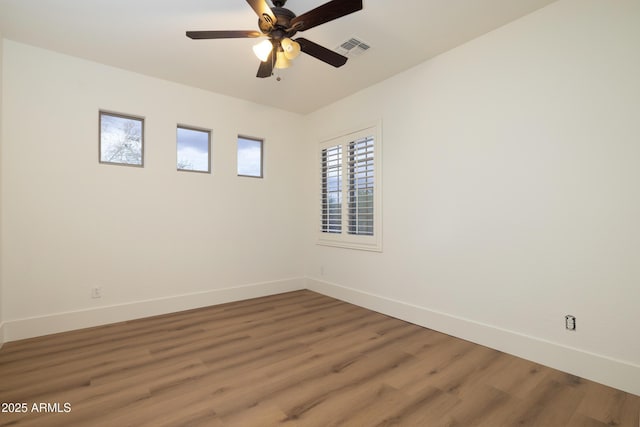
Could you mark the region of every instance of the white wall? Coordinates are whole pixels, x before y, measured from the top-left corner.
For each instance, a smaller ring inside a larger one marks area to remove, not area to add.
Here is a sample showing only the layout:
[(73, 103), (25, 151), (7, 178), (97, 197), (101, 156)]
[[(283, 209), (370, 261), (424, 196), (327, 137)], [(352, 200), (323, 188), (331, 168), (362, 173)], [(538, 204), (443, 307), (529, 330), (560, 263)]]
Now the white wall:
[[(4, 227), (2, 236), (3, 266), (2, 272), (4, 309), (8, 340), (119, 320), (300, 288), (303, 275), (301, 248), (303, 223), (292, 197), (302, 191), (296, 160), (300, 157), (298, 115), (144, 76), (5, 40), (4, 49), (4, 157), (2, 166)], [(145, 168), (139, 168), (98, 164), (98, 109), (145, 116)], [(175, 136), (177, 123), (212, 129), (213, 174), (177, 172)], [(265, 138), (265, 179), (236, 177), (236, 136), (240, 134)], [(94, 285), (103, 287), (102, 299), (90, 299), (90, 290)], [(273, 125), (280, 122), (294, 124), (293, 130)]]
[[(3, 231), (3, 206), (2, 202), (3, 188), (2, 158), (3, 146), (3, 131), (2, 120), (3, 116), (2, 112), (3, 98), (3, 50), (4, 40), (0, 32), (0, 242), (2, 241)], [(2, 270), (3, 261), (2, 252), (2, 246), (0, 243), (0, 349), (4, 343), (3, 303)]]
[[(372, 120), (383, 119), (383, 253), (359, 252), (315, 245), (312, 233), (308, 234), (307, 274), (311, 288), (366, 306), (640, 394), (640, 343), (636, 329), (640, 322), (640, 226), (640, 167), (640, 1), (563, 0), (309, 116), (308, 168), (315, 171), (317, 143), (328, 136)], [(567, 332), (563, 326), (565, 313), (577, 316), (577, 332)], [(307, 201), (307, 218), (315, 219), (318, 199), (312, 193)], [(307, 174), (307, 187), (317, 188), (315, 172)]]

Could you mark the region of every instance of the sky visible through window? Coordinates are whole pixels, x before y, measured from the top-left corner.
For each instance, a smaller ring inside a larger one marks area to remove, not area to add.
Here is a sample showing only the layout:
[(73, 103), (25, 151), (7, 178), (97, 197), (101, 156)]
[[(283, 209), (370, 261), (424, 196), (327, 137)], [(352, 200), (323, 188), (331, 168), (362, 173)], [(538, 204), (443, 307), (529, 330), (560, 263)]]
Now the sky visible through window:
[(143, 123), (142, 119), (100, 112), (100, 162), (141, 166), (143, 159)]
[(206, 172), (210, 172), (209, 157), (209, 132), (205, 131), (190, 129), (182, 127), (177, 127), (177, 168), (180, 170), (188, 170)]
[(262, 141), (260, 140), (241, 137), (238, 137), (238, 142), (237, 157), (238, 155), (237, 171), (238, 175), (257, 177), (262, 177)]

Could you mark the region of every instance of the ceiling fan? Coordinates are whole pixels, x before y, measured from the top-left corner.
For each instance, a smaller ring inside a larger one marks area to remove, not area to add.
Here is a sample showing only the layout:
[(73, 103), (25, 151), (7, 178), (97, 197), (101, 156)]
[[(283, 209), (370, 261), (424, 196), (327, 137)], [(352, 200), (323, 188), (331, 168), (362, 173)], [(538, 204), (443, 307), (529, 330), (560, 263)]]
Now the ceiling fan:
[(274, 7), (270, 7), (265, 0), (246, 0), (259, 17), (258, 23), (260, 31), (186, 31), (187, 38), (196, 39), (258, 38), (264, 36), (269, 38), (254, 46), (254, 53), (262, 60), (257, 73), (257, 77), (264, 78), (271, 76), (274, 68), (286, 68), (290, 65), (290, 61), (303, 52), (335, 67), (340, 67), (348, 61), (346, 57), (304, 38), (291, 39), (297, 32), (301, 32), (357, 11), (363, 9), (362, 0), (333, 0), (299, 16), (284, 7), (287, 0), (272, 0)]

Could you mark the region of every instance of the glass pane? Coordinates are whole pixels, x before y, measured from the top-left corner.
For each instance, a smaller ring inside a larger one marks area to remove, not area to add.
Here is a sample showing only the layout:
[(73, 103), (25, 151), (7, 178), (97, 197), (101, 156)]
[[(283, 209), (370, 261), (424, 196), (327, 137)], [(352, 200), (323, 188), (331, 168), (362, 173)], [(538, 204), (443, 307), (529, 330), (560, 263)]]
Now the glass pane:
[(322, 202), (321, 225), (321, 231), (327, 233), (341, 233), (342, 229), (342, 147), (339, 145), (322, 150)]
[(184, 170), (206, 172), (210, 172), (209, 152), (210, 146), (210, 132), (180, 127), (177, 127), (177, 170)]
[(373, 235), (374, 225), (374, 211), (373, 207), (374, 187), (374, 166), (373, 162), (374, 154), (373, 150), (374, 144), (373, 138), (369, 137), (349, 143), (349, 186), (348, 197), (349, 219), (348, 233), (355, 235)]
[(262, 145), (263, 141), (260, 140), (238, 137), (237, 156), (237, 174), (241, 176), (262, 177)]
[(143, 162), (143, 120), (138, 118), (123, 116), (115, 114), (100, 112), (100, 162), (142, 166)]

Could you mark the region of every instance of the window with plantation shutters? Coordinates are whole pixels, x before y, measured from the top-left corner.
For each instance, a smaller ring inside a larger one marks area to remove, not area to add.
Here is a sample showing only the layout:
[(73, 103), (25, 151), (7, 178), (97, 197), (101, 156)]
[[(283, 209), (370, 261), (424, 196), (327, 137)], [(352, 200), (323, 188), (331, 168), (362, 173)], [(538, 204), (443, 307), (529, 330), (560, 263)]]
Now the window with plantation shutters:
[(318, 244), (376, 251), (381, 251), (380, 184), (380, 148), (379, 125), (323, 142), (320, 147), (320, 230)]

